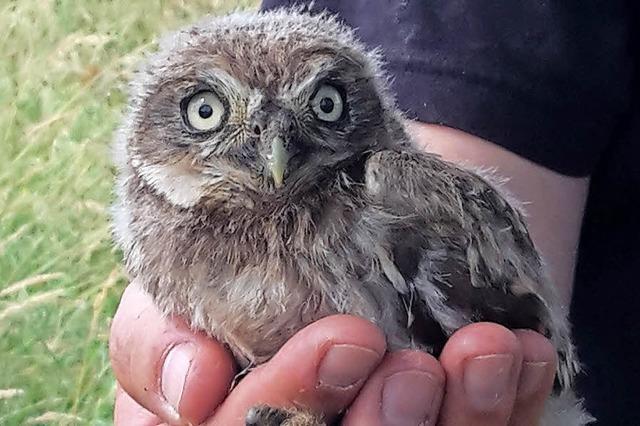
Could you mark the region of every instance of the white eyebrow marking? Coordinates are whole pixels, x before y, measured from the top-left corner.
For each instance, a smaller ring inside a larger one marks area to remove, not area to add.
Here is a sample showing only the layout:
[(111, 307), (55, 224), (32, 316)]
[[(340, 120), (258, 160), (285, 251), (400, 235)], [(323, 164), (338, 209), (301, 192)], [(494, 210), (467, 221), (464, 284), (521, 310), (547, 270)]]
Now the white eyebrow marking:
[(319, 80), (321, 80), (326, 73), (332, 63), (331, 58), (321, 58), (310, 66), (316, 71), (311, 73), (303, 80), (298, 84), (292, 87), (293, 86), (282, 87), (279, 91), (277, 95), (279, 99), (286, 103), (287, 101), (298, 100), (304, 98), (305, 100), (310, 97)]
[(247, 117), (250, 117), (253, 112), (261, 107), (264, 98), (264, 94), (259, 89), (252, 89), (248, 97), (247, 106)]

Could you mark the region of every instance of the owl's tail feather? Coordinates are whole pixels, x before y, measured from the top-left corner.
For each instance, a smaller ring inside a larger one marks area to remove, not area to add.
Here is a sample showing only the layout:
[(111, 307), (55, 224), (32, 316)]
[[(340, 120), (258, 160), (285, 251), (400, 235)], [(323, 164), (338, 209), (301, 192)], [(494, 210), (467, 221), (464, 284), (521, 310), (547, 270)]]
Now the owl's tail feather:
[(582, 426), (587, 425), (596, 421), (586, 410), (583, 405), (583, 400), (578, 398), (572, 391), (568, 390), (558, 395), (554, 395), (547, 400), (542, 420), (539, 426)]

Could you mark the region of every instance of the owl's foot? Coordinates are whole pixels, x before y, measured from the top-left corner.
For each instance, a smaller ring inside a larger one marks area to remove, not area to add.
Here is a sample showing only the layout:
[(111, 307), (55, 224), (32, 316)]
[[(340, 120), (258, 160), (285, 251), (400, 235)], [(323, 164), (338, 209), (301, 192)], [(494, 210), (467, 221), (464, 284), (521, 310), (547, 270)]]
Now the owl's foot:
[(265, 405), (259, 405), (251, 408), (248, 412), (245, 421), (245, 426), (326, 426), (326, 423), (319, 417), (307, 411), (296, 409), (285, 409), (273, 407)]

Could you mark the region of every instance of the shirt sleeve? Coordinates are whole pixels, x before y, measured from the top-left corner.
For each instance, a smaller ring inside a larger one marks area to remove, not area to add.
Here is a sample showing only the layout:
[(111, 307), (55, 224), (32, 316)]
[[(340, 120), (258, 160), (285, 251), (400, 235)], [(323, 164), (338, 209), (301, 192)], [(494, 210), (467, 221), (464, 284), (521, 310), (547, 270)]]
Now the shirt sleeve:
[[(361, 39), (369, 46), (382, 48), (387, 61), (387, 71), (391, 74), (398, 105), (411, 118), (453, 127), (481, 137), (535, 162), (566, 175), (585, 176), (591, 173), (608, 143), (615, 137), (617, 127), (629, 109), (632, 66), (630, 42), (630, 6), (623, 0), (586, 1), (582, 0), (532, 1), (468, 0), (315, 0), (313, 10), (328, 10), (356, 28)], [(264, 0), (263, 9), (297, 3), (284, 0)]]

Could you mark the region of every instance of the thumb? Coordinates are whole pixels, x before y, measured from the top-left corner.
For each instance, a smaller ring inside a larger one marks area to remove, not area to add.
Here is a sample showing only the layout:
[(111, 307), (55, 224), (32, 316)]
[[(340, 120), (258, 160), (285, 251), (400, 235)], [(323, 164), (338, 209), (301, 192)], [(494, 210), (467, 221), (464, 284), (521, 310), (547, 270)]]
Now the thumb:
[(202, 334), (193, 332), (184, 322), (176, 318), (166, 318), (158, 311), (150, 297), (133, 282), (125, 291), (113, 321), (109, 343), (111, 362), (116, 379), (125, 392), (143, 407), (170, 424), (200, 423), (209, 416), (225, 397), (235, 372), (232, 358), (223, 346)]

